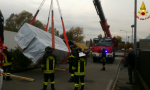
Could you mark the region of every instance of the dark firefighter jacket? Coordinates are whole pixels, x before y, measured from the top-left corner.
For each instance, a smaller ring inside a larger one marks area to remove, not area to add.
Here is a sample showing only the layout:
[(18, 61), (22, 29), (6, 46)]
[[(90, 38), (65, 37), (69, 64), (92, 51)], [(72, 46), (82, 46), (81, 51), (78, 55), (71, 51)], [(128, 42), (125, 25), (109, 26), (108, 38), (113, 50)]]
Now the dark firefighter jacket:
[(74, 60), (72, 70), (74, 70), (74, 75), (80, 76), (85, 75), (86, 59), (86, 56), (80, 57), (78, 56), (80, 55), (77, 55)]
[(12, 57), (10, 53), (11, 52), (6, 51), (8, 50), (3, 50), (3, 52), (5, 55), (4, 65), (3, 66), (13, 65), (12, 64), (13, 58)]
[(104, 49), (102, 52), (101, 62), (102, 61), (106, 62), (106, 54)]
[(73, 63), (74, 60), (77, 55), (76, 51), (74, 49), (71, 53), (69, 59), (68, 57), (69, 63), (69, 72), (72, 73), (72, 69)]
[(135, 55), (133, 51), (131, 51), (128, 55), (126, 63), (132, 66), (133, 68), (135, 65)]
[(55, 65), (57, 62), (55, 55), (54, 55), (51, 53), (46, 53), (43, 57), (43, 58), (42, 62), (41, 67), (45, 74), (50, 74), (55, 72)]

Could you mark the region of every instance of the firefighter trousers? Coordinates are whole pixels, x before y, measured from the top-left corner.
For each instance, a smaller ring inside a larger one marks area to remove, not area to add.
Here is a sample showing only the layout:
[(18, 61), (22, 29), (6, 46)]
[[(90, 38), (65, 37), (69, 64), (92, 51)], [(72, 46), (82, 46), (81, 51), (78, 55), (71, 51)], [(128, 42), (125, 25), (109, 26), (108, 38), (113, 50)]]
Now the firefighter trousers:
[(84, 83), (85, 85), (84, 80), (85, 75), (79, 76), (75, 75), (74, 78), (75, 76), (75, 88), (78, 88), (79, 86), (79, 78), (81, 83), (81, 87), (83, 90), (84, 86)]
[(7, 73), (5, 72), (11, 73), (11, 65), (7, 65), (9, 66), (4, 66), (2, 67), (5, 73)]
[(44, 86), (43, 87), (44, 89), (47, 88), (49, 78), (50, 78), (51, 88), (54, 88), (54, 82), (55, 84), (54, 80), (55, 76), (54, 78), (54, 73), (50, 73), (52, 74), (44, 74)]
[(103, 68), (105, 68), (105, 62), (104, 61), (102, 62)]
[[(9, 66), (4, 66), (2, 67), (4, 71), (4, 73), (7, 73), (6, 78), (6, 80), (13, 80), (10, 78), (11, 70), (11, 65), (7, 65)], [(5, 79), (5, 76), (3, 76), (3, 79)]]

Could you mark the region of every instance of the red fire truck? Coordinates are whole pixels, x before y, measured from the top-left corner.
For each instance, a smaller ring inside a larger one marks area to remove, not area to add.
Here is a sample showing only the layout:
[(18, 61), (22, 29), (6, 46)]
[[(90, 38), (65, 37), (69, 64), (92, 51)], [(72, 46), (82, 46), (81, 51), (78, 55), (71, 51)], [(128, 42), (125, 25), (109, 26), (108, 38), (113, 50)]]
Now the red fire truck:
[(115, 59), (115, 51), (116, 51), (118, 46), (118, 42), (116, 38), (112, 38), (111, 34), (109, 30), (109, 26), (110, 27), (107, 23), (107, 20), (105, 18), (102, 7), (101, 8), (101, 4), (99, 0), (93, 0), (94, 5), (96, 9), (97, 13), (101, 20), (100, 23), (104, 32), (105, 38), (95, 38), (93, 39), (92, 54), (93, 58), (93, 62), (95, 62), (99, 60), (101, 60), (102, 49), (104, 48), (106, 49), (105, 53), (106, 51), (106, 61), (113, 63), (113, 62)]

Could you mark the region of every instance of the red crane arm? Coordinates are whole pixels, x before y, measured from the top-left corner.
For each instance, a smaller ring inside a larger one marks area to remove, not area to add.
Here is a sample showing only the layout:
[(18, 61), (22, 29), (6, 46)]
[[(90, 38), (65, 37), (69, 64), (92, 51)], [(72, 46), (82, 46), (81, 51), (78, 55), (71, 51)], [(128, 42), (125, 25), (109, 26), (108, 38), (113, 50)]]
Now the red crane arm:
[(110, 37), (112, 38), (111, 34), (109, 30), (109, 25), (107, 24), (107, 20), (105, 18), (105, 14), (104, 16), (103, 10), (101, 4), (99, 0), (93, 0), (93, 2), (95, 6), (97, 13), (99, 16), (101, 20), (100, 23), (104, 32), (105, 36), (105, 38)]
[(110, 37), (112, 38), (111, 34), (109, 30), (109, 25), (107, 24), (107, 20), (105, 20), (105, 22), (100, 21), (100, 23), (104, 32), (105, 38)]

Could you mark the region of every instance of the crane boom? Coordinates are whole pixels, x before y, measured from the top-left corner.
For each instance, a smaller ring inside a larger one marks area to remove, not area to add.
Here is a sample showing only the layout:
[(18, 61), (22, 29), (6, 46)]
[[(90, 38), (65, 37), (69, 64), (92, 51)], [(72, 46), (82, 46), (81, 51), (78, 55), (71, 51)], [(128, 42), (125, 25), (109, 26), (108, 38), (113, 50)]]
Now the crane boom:
[(93, 0), (94, 5), (96, 9), (97, 13), (99, 16), (101, 20), (100, 23), (104, 32), (105, 36), (105, 38), (110, 37), (112, 38), (111, 34), (109, 30), (109, 26), (110, 27), (107, 23), (107, 20), (105, 18), (105, 14), (104, 16), (103, 10), (101, 4), (99, 0)]

